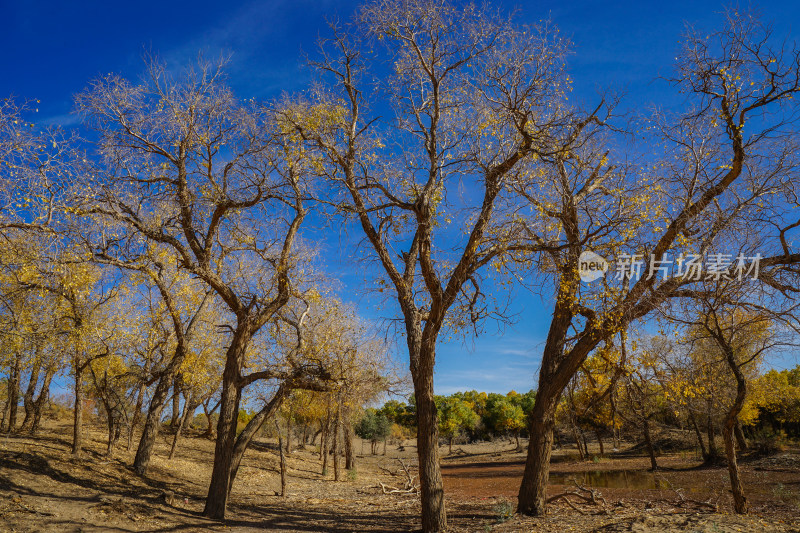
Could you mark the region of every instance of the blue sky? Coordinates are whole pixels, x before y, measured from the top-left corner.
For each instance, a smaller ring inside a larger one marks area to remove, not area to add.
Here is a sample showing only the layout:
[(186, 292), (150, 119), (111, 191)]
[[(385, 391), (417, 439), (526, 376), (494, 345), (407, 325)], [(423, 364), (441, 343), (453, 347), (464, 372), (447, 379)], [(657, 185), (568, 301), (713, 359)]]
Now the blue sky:
[[(82, 2), (1, 0), (0, 5), (0, 97), (12, 95), (40, 100), (36, 122), (75, 125), (76, 117), (71, 114), (73, 95), (83, 89), (91, 79), (112, 72), (135, 78), (142, 72), (142, 55), (147, 51), (155, 52), (170, 65), (186, 65), (202, 51), (209, 56), (230, 53), (229, 82), (240, 97), (269, 98), (303, 89), (310, 75), (303, 65), (303, 53), (314, 53), (316, 37), (326, 34), (326, 19), (348, 19), (359, 3), (331, 0), (269, 0), (246, 2), (194, 1)], [(628, 109), (674, 105), (681, 100), (660, 76), (669, 77), (686, 21), (708, 31), (720, 22), (724, 3), (714, 1), (628, 2), (590, 1), (532, 1), (492, 2), (507, 9), (518, 9), (518, 22), (535, 23), (548, 16), (574, 43), (570, 66), (578, 99), (592, 100), (599, 88), (611, 87), (625, 92)], [(436, 393), (444, 394), (467, 389), (506, 392), (511, 389), (522, 391), (533, 388), (541, 350), (549, 323), (551, 306), (548, 299), (518, 291), (510, 307), (517, 315), (517, 323), (498, 334), (491, 324), (479, 339), (442, 341), (437, 359)], [(370, 295), (358, 293), (364, 277), (352, 273), (346, 249), (333, 240), (324, 244), (331, 271), (350, 272), (343, 277), (343, 294), (357, 304), (364, 315), (375, 317), (383, 314), (378, 302)], [(764, 19), (774, 23), (776, 34), (800, 38), (800, 1), (778, 1), (759, 4)]]

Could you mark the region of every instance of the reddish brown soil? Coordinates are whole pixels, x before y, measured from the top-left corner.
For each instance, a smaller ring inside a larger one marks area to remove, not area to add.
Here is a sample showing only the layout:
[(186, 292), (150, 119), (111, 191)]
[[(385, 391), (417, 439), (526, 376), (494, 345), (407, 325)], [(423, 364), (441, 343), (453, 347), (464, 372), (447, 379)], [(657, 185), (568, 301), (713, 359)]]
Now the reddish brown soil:
[[(213, 442), (197, 437), (182, 440), (175, 459), (168, 461), (169, 435), (160, 436), (149, 476), (139, 477), (129, 468), (134, 451), (119, 450), (112, 459), (102, 457), (104, 432), (99, 428), (88, 428), (86, 450), (78, 459), (69, 454), (69, 423), (50, 423), (41, 436), (0, 436), (0, 532), (191, 532), (195, 531), (266, 532), (402, 532), (420, 528), (418, 495), (384, 494), (378, 482), (398, 487), (402, 481), (398, 458), (413, 467), (416, 451), (410, 441), (402, 451), (391, 445), (386, 456), (358, 455), (358, 474), (334, 482), (331, 470), (323, 477), (318, 455), (310, 448), (293, 451), (288, 458), (288, 496), (279, 497), (278, 455), (273, 441), (259, 438), (246, 455), (232, 492), (227, 522), (210, 521), (200, 516), (211, 470)], [(548, 516), (539, 519), (511, 515), (525, 455), (511, 450), (507, 442), (461, 446), (452, 456), (442, 449), (450, 532), (585, 531), (623, 532), (695, 531), (733, 533), (739, 531), (800, 532), (800, 467), (795, 453), (745, 463), (743, 470), (754, 513), (746, 517), (730, 516), (725, 467), (699, 468), (693, 457), (676, 455), (659, 458), (665, 479), (691, 499), (714, 499), (719, 502), (719, 513), (679, 503), (673, 490), (600, 489), (607, 506), (577, 505), (575, 510), (562, 500), (550, 505)], [(598, 462), (576, 462), (562, 452), (554, 457), (553, 474), (583, 476), (587, 470), (626, 470), (643, 473), (649, 464), (643, 457), (603, 459)], [(176, 499), (170, 504), (161, 496), (164, 490), (173, 491)], [(569, 487), (550, 486), (551, 494)]]

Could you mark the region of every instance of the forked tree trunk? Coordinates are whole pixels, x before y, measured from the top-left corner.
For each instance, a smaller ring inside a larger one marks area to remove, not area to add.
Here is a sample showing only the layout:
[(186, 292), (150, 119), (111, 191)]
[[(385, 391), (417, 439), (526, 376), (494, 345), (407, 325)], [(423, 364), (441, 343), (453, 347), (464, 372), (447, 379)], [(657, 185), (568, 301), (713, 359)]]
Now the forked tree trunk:
[(143, 406), (145, 393), (147, 386), (147, 379), (150, 373), (152, 358), (148, 357), (145, 363), (142, 376), (137, 389), (136, 400), (129, 428), (127, 442), (127, 450), (129, 451), (132, 445), (134, 432), (140, 421), (141, 417), (141, 411)]
[(121, 432), (121, 415), (113, 412), (113, 408), (111, 408), (107, 402), (103, 404), (106, 408), (108, 436), (107, 444), (106, 457), (112, 457), (116, 445), (119, 439)]
[(241, 398), (241, 389), (238, 385), (242, 362), (244, 361), (245, 351), (252, 335), (247, 324), (242, 324), (233, 335), (226, 357), (226, 362), (223, 374), (219, 417), (217, 425), (217, 434), (211, 480), (203, 513), (206, 518), (224, 519), (228, 500), (230, 477), (232, 469), (237, 428), (238, 414)]
[(732, 494), (734, 499), (734, 509), (737, 514), (748, 514), (748, 506), (739, 472), (734, 436), (739, 414), (743, 406), (746, 395), (746, 381), (737, 362), (733, 350), (727, 346), (725, 350), (728, 364), (737, 381), (737, 394), (734, 402), (727, 414), (724, 425), (723, 436)]
[(140, 475), (145, 475), (147, 471), (161, 423), (161, 418), (163, 410), (168, 400), (168, 394), (172, 381), (172, 377), (166, 369), (165, 372), (158, 381), (149, 406), (148, 411), (133, 464), (134, 470)]
[(202, 404), (204, 412), (206, 419), (207, 428), (203, 436), (210, 439), (214, 437), (214, 425), (212, 419), (212, 415), (219, 405), (219, 403), (215, 405), (213, 409), (209, 409), (211, 400), (210, 398)]
[[(257, 433), (266, 421), (270, 419), (278, 410), (290, 391), (290, 387), (282, 383), (281, 385), (270, 400), (256, 415), (252, 417), (241, 433), (237, 436), (232, 455), (228, 488), (229, 495), (230, 493), (236, 476), (244, 454), (253, 438)], [(282, 441), (278, 443), (281, 448), (281, 454), (283, 455)]]
[(36, 356), (32, 367), (28, 385), (23, 396), (23, 404), (25, 415), (21, 426), (20, 431), (24, 431), (29, 430), (33, 422), (34, 406), (34, 396), (36, 387), (38, 383), (41, 366), (40, 350), (37, 350)]
[(30, 433), (33, 434), (37, 432), (40, 427), (43, 410), (49, 399), (49, 390), (51, 385), (52, 379), (56, 373), (57, 367), (56, 363), (51, 363), (47, 370), (38, 396), (34, 402), (33, 421), (30, 428)]
[(598, 441), (600, 455), (602, 456), (605, 454), (604, 449), (604, 443), (602, 438), (601, 431), (598, 427), (595, 431), (596, 437)]
[(573, 422), (572, 429), (573, 437), (575, 441), (577, 450), (579, 455), (579, 460), (583, 462), (586, 458), (582, 446), (577, 426)]
[(587, 437), (585, 432), (581, 427), (580, 432), (580, 433), (584, 448), (584, 454), (587, 460), (588, 460), (590, 455), (588, 446), (588, 442)]
[(190, 395), (185, 401), (184, 408), (175, 435), (174, 435), (168, 459), (172, 459), (176, 450), (177, 443), (180, 437), (182, 431), (186, 424), (187, 418), (191, 416), (199, 405), (195, 401), (194, 395)]

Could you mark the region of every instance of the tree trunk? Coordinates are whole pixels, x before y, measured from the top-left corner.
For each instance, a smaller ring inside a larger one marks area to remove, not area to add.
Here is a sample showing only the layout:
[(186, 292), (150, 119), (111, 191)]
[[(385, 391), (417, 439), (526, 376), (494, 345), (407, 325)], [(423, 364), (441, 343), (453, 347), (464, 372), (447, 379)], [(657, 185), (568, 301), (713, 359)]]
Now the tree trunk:
[(435, 345), (431, 339), (419, 349), (418, 365), (414, 364), (413, 350), (411, 368), (414, 385), (417, 410), (417, 444), (422, 515), (422, 529), (424, 533), (437, 533), (447, 530), (447, 521), (438, 447), (438, 415), (434, 400), (433, 379), (435, 352)]
[(133, 467), (139, 475), (146, 475), (149, 464), (158, 433), (161, 425), (161, 416), (165, 405), (168, 399), (168, 394), (172, 380), (172, 376), (168, 374), (166, 368), (163, 374), (157, 383), (156, 388), (151, 399), (144, 425), (135, 457)]
[(715, 441), (715, 431), (712, 414), (713, 399), (708, 399), (707, 426), (708, 450), (708, 454), (707, 463), (713, 463), (719, 456)]
[(107, 443), (107, 449), (105, 455), (107, 457), (112, 457), (114, 449), (119, 438), (120, 434), (120, 422), (118, 414), (114, 413), (114, 408), (110, 406), (110, 402), (103, 402), (106, 409), (107, 419), (108, 438)]
[(346, 409), (344, 420), (343, 432), (344, 434), (345, 458), (345, 469), (350, 471), (355, 469), (355, 456), (353, 442), (353, 429), (351, 417), (349, 409)]
[(214, 425), (211, 416), (216, 409), (219, 405), (219, 402), (215, 405), (214, 409), (209, 409), (211, 400), (210, 398), (202, 404), (203, 406), (204, 413), (206, 417), (207, 428), (203, 436), (210, 439), (214, 437)]
[(322, 461), (322, 475), (324, 476), (327, 474), (328, 458), (330, 435), (331, 417), (332, 413), (331, 404), (331, 396), (329, 393), (327, 397), (326, 414), (322, 431), (320, 452)]
[(736, 360), (733, 350), (729, 346), (725, 348), (727, 362), (737, 381), (737, 395), (733, 404), (727, 414), (724, 425), (723, 437), (729, 474), (734, 502), (734, 509), (737, 514), (747, 514), (749, 509), (739, 473), (736, 450), (734, 442), (734, 436), (739, 414), (743, 406), (746, 395), (746, 381)]
[[(267, 420), (271, 418), (277, 411), (280, 407), (290, 390), (288, 386), (281, 384), (275, 394), (270, 400), (248, 423), (236, 439), (233, 449), (228, 487), (228, 492), (230, 493), (242, 459), (244, 454), (252, 439)], [(283, 448), (280, 453), (283, 454)]]
[(189, 395), (191, 396), (185, 399), (184, 409), (179, 422), (175, 435), (174, 435), (168, 459), (172, 459), (176, 450), (176, 446), (183, 428), (185, 427), (186, 421), (194, 412), (198, 406), (198, 402), (196, 404), (194, 395)]
[(646, 447), (647, 449), (651, 464), (651, 470), (656, 471), (658, 468), (655, 452), (653, 445), (651, 436), (649, 419), (645, 417), (642, 420), (642, 429)]
[(581, 441), (579, 433), (577, 426), (573, 422), (572, 429), (573, 437), (575, 441), (579, 456), (579, 461), (585, 461), (586, 459), (583, 448), (582, 449)]
[(451, 435), (448, 439), (449, 449), (448, 454), (451, 455), (452, 455), (452, 447), (454, 438)]
[(600, 429), (596, 427), (595, 432), (598, 442), (600, 455), (603, 456), (605, 452), (604, 451), (604, 445)]
[(735, 439), (736, 437), (737, 449), (740, 451), (748, 451), (748, 445), (740, 421), (737, 417), (734, 429)]
[(243, 325), (238, 328), (233, 337), (226, 356), (226, 362), (223, 375), (219, 417), (217, 425), (217, 434), (211, 480), (204, 510), (202, 515), (209, 518), (224, 519), (228, 500), (230, 478), (232, 467), (237, 428), (238, 414), (241, 398), (241, 388), (237, 385), (246, 349), (251, 337), (248, 325)]
[(17, 423), (18, 406), (20, 393), (21, 355), (17, 354), (15, 357), (10, 376), (9, 376), (7, 385), (8, 389), (8, 401), (7, 406), (8, 416), (6, 417), (7, 423), (6, 431), (11, 432), (15, 431)]
[(147, 379), (150, 373), (151, 363), (152, 359), (148, 357), (143, 370), (143, 375), (138, 387), (135, 406), (133, 411), (128, 435), (127, 450), (131, 450), (134, 432), (140, 421), (144, 398), (147, 386)]
[(705, 442), (703, 441), (702, 434), (697, 423), (696, 419), (690, 408), (689, 413), (690, 421), (695, 431), (696, 437), (698, 441), (699, 446), (701, 450), (701, 454), (704, 461), (708, 461), (708, 453), (706, 449)]
[(340, 438), (341, 414), (341, 396), (340, 392), (337, 396), (337, 404), (335, 414), (334, 422), (332, 451), (333, 455), (333, 459), (334, 481), (339, 481), (340, 473), (340, 460), (339, 462), (340, 450), (339, 446)]
[(287, 418), (287, 430), (285, 450), (287, 455), (291, 453), (291, 441), (292, 421), (293, 413), (292, 413), (291, 404)]
[(172, 408), (170, 423), (170, 428), (174, 429), (178, 425), (180, 413), (180, 402), (181, 390), (179, 380), (176, 375), (173, 385)]
[(281, 497), (286, 497), (286, 460), (283, 447), (282, 439), (279, 428), (276, 424), (278, 431), (278, 444), (280, 460), (281, 489)]
[(83, 368), (76, 353), (74, 367), (74, 401), (73, 424), (73, 440), (71, 452), (74, 456), (80, 454), (82, 446), (82, 432), (83, 410)]
[(590, 456), (587, 437), (585, 432), (581, 427), (580, 430), (580, 435), (583, 443), (584, 449), (584, 454), (587, 460), (588, 460)]
[(518, 496), (518, 512), (535, 516), (543, 516), (546, 511), (546, 489), (548, 480), (555, 422), (555, 414), (558, 401), (558, 394), (549, 389), (541, 388), (541, 378), (540, 383), (531, 417), (530, 438), (524, 473)]
[(41, 363), (40, 350), (37, 349), (36, 356), (32, 367), (28, 385), (23, 396), (23, 403), (25, 415), (20, 431), (30, 430), (29, 429), (33, 422), (34, 406), (34, 395), (41, 368)]
[(30, 428), (30, 433), (35, 434), (40, 428), (42, 414), (45, 406), (49, 399), (49, 391), (52, 380), (57, 370), (57, 364), (53, 361), (48, 367), (38, 396), (34, 402), (34, 406), (33, 421)]

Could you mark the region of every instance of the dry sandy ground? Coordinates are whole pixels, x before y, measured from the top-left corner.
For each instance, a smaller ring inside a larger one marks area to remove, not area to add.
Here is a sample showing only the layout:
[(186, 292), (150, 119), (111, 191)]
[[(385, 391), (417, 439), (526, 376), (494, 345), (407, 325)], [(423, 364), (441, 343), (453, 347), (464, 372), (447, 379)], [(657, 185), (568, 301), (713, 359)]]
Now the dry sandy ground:
[[(378, 482), (395, 486), (403, 483), (398, 457), (413, 465), (415, 449), (390, 446), (386, 456), (358, 455), (358, 475), (334, 482), (331, 470), (323, 478), (319, 458), (311, 449), (294, 451), (288, 458), (288, 495), (281, 498), (276, 444), (260, 439), (247, 453), (234, 486), (226, 523), (200, 518), (212, 462), (213, 442), (199, 438), (182, 439), (175, 459), (167, 460), (169, 434), (160, 437), (150, 475), (143, 479), (128, 468), (134, 453), (120, 450), (111, 461), (102, 457), (104, 434), (99, 430), (88, 430), (86, 451), (79, 459), (69, 456), (70, 427), (67, 422), (49, 425), (40, 437), (0, 436), (0, 531), (93, 532), (183, 532), (206, 531), (247, 532), (399, 532), (419, 529), (419, 506), (416, 495), (383, 494)], [(694, 458), (685, 454), (660, 458), (664, 468), (656, 489), (599, 488), (607, 506), (577, 504), (575, 509), (561, 501), (552, 505), (546, 518), (515, 517), (510, 514), (524, 457), (506, 442), (460, 446), (452, 457), (442, 448), (449, 518), (452, 532), (583, 531), (625, 532), (696, 531), (701, 532), (800, 531), (800, 462), (793, 453), (744, 465), (746, 488), (752, 492), (753, 515), (744, 517), (731, 515), (724, 468), (697, 469)], [(573, 461), (570, 454), (557, 453), (552, 468), (563, 484), (550, 486), (551, 495), (570, 488), (568, 476), (585, 482), (587, 471), (644, 471), (649, 465), (640, 457), (582, 462)], [(686, 499), (717, 502), (718, 513), (690, 503), (679, 504), (674, 488), (683, 489)], [(162, 495), (165, 490), (176, 494), (172, 505), (166, 503)]]

